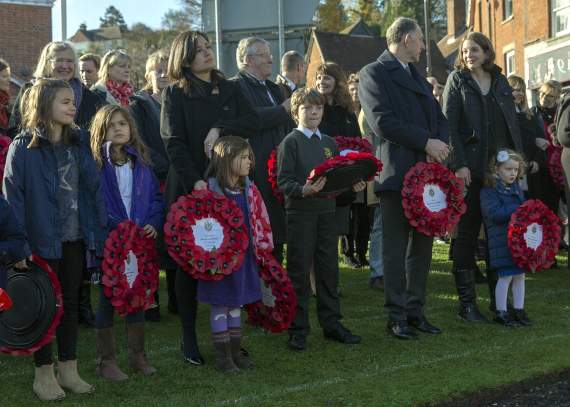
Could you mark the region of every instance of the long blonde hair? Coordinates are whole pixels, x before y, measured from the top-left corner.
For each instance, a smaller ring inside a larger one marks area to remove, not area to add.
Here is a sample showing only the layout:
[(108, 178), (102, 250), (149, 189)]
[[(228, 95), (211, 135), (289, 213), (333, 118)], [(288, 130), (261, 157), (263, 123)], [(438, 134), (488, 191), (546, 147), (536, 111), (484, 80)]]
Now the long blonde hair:
[(97, 84), (101, 85), (106, 86), (106, 83), (109, 79), (109, 68), (110, 68), (124, 61), (128, 62), (130, 66), (132, 60), (125, 50), (119, 49), (115, 49), (107, 52), (103, 57), (101, 61), (101, 66), (98, 73), (99, 77)]
[[(32, 148), (39, 147), (40, 134), (44, 131), (44, 137), (51, 141), (54, 132), (53, 109), (53, 105), (58, 91), (65, 89), (73, 93), (71, 86), (64, 80), (43, 78), (38, 80), (30, 87), (26, 89), (20, 101), (20, 110), (22, 114), (21, 129), (28, 131), (32, 134), (32, 139), (27, 148)], [(62, 139), (65, 144), (71, 143), (72, 131), (76, 125), (64, 125), (62, 131)]]
[[(99, 168), (103, 167), (104, 160), (102, 150), (103, 145), (106, 141), (107, 130), (114, 115), (118, 113), (122, 115), (129, 125), (130, 133), (129, 145), (133, 147), (137, 152), (141, 161), (146, 165), (150, 165), (149, 153), (147, 148), (141, 139), (138, 133), (136, 124), (128, 110), (120, 106), (114, 105), (106, 105), (99, 109), (92, 121), (90, 128), (91, 137), (90, 143), (93, 156)], [(110, 157), (113, 162), (115, 162), (115, 157)]]
[(49, 78), (53, 77), (53, 69), (51, 65), (51, 60), (55, 57), (56, 53), (68, 51), (73, 54), (74, 66), (74, 77), (79, 79), (79, 75), (77, 67), (77, 59), (75, 51), (69, 43), (59, 41), (57, 42), (51, 42), (44, 46), (41, 53), (33, 75), (34, 78)]

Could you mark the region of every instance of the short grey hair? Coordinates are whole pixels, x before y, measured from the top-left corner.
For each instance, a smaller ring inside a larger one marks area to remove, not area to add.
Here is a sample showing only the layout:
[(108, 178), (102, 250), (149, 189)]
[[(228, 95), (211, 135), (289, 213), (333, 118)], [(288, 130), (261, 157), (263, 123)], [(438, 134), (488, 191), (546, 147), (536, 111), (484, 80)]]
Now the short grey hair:
[(416, 20), (410, 18), (402, 17), (398, 17), (390, 26), (387, 30), (386, 35), (386, 39), (388, 46), (398, 44), (402, 41), (406, 34), (414, 32), (420, 27)]
[(281, 68), (282, 72), (288, 72), (292, 71), (300, 64), (304, 63), (304, 58), (298, 51), (292, 50), (284, 53), (281, 60)]
[(258, 44), (266, 44), (269, 48), (269, 43), (265, 40), (259, 37), (248, 37), (239, 41), (238, 46), (236, 50), (236, 61), (238, 69), (241, 70), (246, 67), (246, 57), (255, 53), (255, 49), (254, 47)]

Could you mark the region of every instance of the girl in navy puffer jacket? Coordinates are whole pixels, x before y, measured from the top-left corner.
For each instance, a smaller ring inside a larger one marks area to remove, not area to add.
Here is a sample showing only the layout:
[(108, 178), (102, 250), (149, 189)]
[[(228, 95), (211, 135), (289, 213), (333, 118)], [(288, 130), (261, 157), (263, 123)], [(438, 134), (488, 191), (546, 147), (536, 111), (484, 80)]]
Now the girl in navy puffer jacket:
[[(524, 311), (524, 294), (525, 288), (524, 271), (515, 265), (507, 243), (508, 226), (511, 216), (524, 201), (523, 193), (517, 180), (523, 175), (525, 164), (523, 158), (517, 153), (511, 150), (504, 149), (499, 151), (491, 161), (492, 174), (489, 174), (486, 187), (482, 189), (480, 194), (482, 214), (487, 233), (490, 267), (496, 271), (499, 278), (495, 290), (496, 312), (495, 321), (505, 326), (522, 325), (530, 325), (531, 323)], [(512, 287), (514, 311), (512, 317), (507, 311), (507, 302), (508, 288), (512, 281)]]

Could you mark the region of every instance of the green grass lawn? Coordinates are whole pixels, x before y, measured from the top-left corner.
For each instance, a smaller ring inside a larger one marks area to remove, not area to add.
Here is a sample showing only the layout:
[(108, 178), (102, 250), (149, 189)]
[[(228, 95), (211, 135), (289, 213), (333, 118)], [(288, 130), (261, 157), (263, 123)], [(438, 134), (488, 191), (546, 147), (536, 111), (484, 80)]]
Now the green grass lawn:
[[(245, 344), (257, 365), (255, 370), (230, 376), (219, 375), (213, 368), (213, 351), (209, 341), (208, 308), (201, 305), (198, 317), (201, 350), (208, 364), (200, 367), (184, 364), (179, 349), (179, 319), (163, 311), (161, 323), (147, 323), (147, 345), (149, 360), (159, 371), (154, 377), (144, 378), (127, 370), (123, 322), (116, 319), (120, 363), (131, 377), (126, 383), (108, 383), (95, 376), (95, 340), (93, 331), (80, 328), (79, 364), (82, 375), (97, 387), (96, 393), (88, 396), (69, 395), (60, 405), (87, 406), (332, 406), (410, 406), (441, 400), (480, 389), (502, 385), (570, 366), (570, 322), (569, 318), (570, 272), (566, 268), (566, 258), (559, 258), (560, 269), (527, 276), (526, 310), (534, 323), (534, 327), (510, 329), (494, 324), (467, 325), (456, 317), (456, 294), (447, 257), (447, 245), (434, 245), (434, 259), (429, 281), (429, 296), (426, 314), (432, 323), (444, 329), (444, 334), (436, 336), (421, 335), (420, 341), (398, 341), (385, 333), (386, 321), (383, 312), (383, 294), (367, 288), (368, 273), (361, 270), (341, 269), (342, 305), (345, 325), (364, 338), (361, 345), (347, 346), (324, 340), (312, 309), (313, 333), (309, 336), (307, 352), (291, 352), (286, 347), (286, 334), (268, 334), (256, 329), (245, 327)], [(33, 369), (31, 357), (14, 358), (0, 355), (0, 407), (40, 405), (32, 392)], [(488, 317), (488, 291), (486, 286), (479, 286), (479, 305)]]

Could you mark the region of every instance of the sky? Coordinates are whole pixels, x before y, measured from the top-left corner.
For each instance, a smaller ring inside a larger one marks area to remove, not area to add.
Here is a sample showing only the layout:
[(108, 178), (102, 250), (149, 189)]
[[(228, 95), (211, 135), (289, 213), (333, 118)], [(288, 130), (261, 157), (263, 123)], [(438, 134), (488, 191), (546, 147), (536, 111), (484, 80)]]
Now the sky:
[[(129, 27), (134, 23), (141, 22), (155, 29), (160, 27), (162, 18), (169, 9), (180, 9), (178, 0), (67, 0), (67, 36), (70, 37), (79, 29), (79, 25), (83, 23), (87, 23), (87, 29), (94, 29), (98, 28), (100, 23), (99, 18), (103, 16), (105, 11), (108, 6), (113, 5), (122, 13), (126, 23)], [(61, 40), (61, 0), (56, 0), (52, 9), (52, 33), (54, 41)]]

